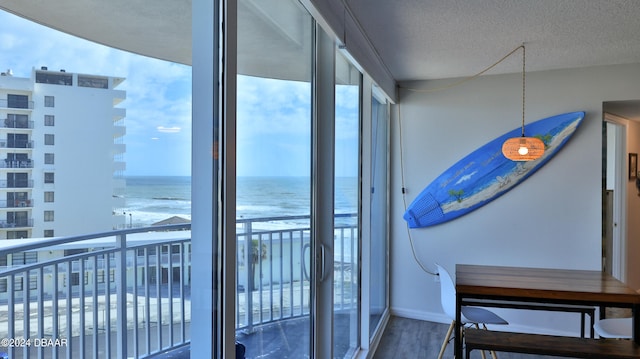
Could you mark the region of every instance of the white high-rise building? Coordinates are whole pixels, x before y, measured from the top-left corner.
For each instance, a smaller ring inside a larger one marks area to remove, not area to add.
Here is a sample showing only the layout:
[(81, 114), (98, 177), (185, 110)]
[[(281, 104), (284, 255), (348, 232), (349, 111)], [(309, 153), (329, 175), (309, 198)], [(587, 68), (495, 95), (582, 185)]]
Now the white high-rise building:
[(125, 78), (70, 73), (63, 70), (51, 71), (44, 67), (33, 70), (30, 78), (16, 77), (8, 70), (0, 75), (0, 239), (64, 236), (97, 232), (118, 228), (126, 222), (123, 214), (125, 181), (122, 175), (126, 165), (123, 160), (126, 110), (116, 106), (126, 98), (126, 91), (115, 89)]

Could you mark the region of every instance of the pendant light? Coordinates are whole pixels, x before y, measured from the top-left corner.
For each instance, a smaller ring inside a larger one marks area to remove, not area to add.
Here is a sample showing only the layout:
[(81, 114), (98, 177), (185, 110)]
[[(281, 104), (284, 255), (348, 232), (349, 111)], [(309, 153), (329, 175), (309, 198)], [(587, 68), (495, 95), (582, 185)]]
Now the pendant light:
[(515, 161), (531, 161), (540, 158), (544, 153), (545, 147), (544, 143), (541, 139), (534, 137), (526, 137), (525, 134), (525, 45), (521, 45), (523, 57), (522, 58), (522, 133), (521, 137), (508, 138), (503, 144), (502, 148), (502, 152), (506, 158)]

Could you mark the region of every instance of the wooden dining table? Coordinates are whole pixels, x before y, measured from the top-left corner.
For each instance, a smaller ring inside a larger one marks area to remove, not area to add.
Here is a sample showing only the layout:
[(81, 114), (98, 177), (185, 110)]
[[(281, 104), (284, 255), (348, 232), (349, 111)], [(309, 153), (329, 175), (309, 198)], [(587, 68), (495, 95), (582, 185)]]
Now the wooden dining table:
[(477, 304), (479, 300), (497, 302), (522, 302), (548, 304), (579, 305), (589, 305), (599, 307), (631, 308), (633, 317), (633, 340), (640, 346), (640, 295), (626, 284), (611, 276), (600, 271), (534, 268), (457, 264), (456, 269), (456, 314), (454, 348), (455, 358), (462, 358), (463, 345), (461, 319), (461, 308), (466, 305)]

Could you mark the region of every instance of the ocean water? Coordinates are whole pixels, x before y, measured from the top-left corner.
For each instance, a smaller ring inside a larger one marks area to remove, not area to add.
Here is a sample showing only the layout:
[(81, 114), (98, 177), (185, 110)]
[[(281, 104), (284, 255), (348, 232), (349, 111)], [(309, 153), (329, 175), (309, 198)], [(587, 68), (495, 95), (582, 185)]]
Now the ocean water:
[(147, 226), (173, 216), (179, 216), (191, 220), (191, 178), (188, 176), (133, 176), (126, 177), (125, 210), (127, 218), (127, 225), (130, 221), (134, 226)]
[[(135, 226), (146, 226), (173, 216), (179, 216), (191, 220), (191, 178), (187, 176), (132, 176), (126, 178), (127, 187), (125, 194), (125, 212), (127, 217), (127, 223), (131, 222)], [(268, 217), (308, 215), (310, 206), (310, 179), (303, 177), (238, 177), (237, 182), (237, 194), (236, 217), (240, 219), (248, 219)], [(358, 207), (357, 178), (345, 177), (337, 178), (335, 191), (336, 195), (335, 208), (335, 213), (355, 213)]]

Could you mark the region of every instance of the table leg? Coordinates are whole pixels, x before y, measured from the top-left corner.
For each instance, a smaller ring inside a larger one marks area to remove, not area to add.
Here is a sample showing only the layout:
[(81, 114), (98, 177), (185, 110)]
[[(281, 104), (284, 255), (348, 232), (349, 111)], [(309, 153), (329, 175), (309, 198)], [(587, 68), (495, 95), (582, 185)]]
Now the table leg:
[(634, 339), (635, 343), (640, 345), (640, 305), (636, 304), (634, 304), (632, 308), (633, 322), (632, 334)]
[(460, 296), (456, 294), (456, 317), (454, 331), (454, 358), (458, 359), (462, 359), (462, 337), (461, 314), (461, 304), (462, 300)]

